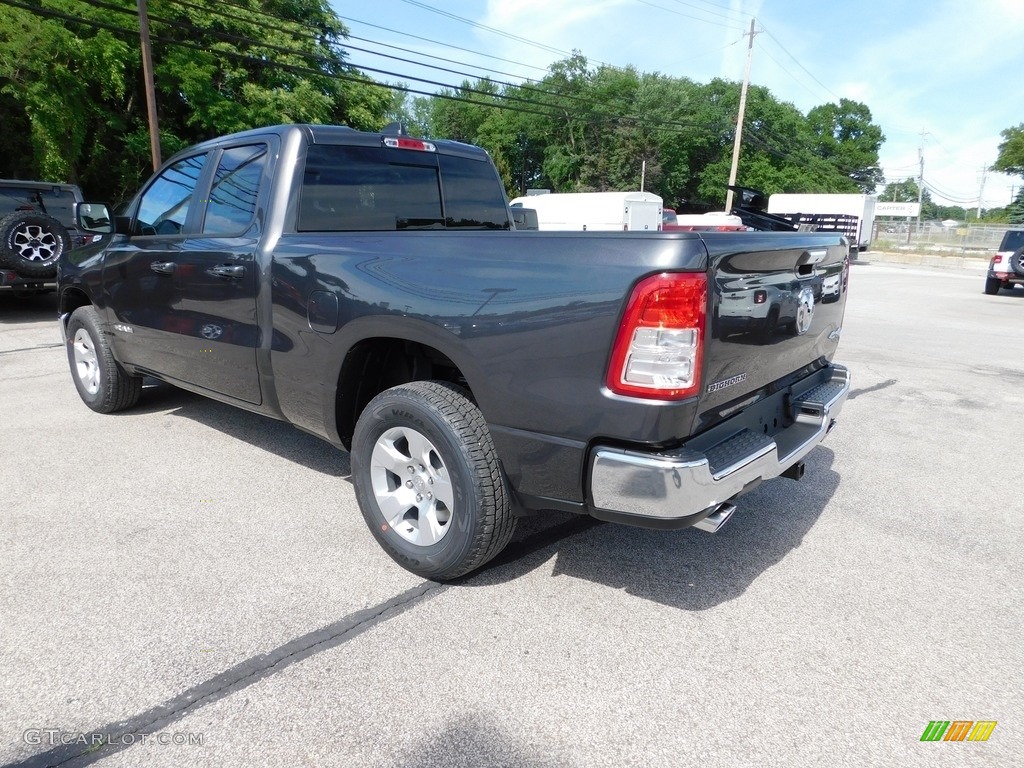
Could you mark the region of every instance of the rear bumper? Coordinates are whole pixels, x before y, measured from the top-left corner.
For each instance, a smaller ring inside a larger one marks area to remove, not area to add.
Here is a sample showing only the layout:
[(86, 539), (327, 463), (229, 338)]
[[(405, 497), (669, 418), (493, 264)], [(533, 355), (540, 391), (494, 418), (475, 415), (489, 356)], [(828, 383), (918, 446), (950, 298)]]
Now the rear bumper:
[(0, 268), (0, 287), (9, 287), (17, 289), (30, 289), (34, 290), (51, 289), (56, 288), (56, 277), (41, 278), (33, 277), (23, 277), (13, 270), (8, 268)]
[(787, 426), (771, 434), (756, 428), (763, 421), (766, 426), (772, 421), (743, 411), (703, 436), (674, 451), (648, 452), (609, 446), (597, 446), (591, 452), (589, 495), (591, 511), (595, 517), (658, 527), (683, 527), (700, 522), (721, 504), (752, 489), (762, 481), (780, 476), (817, 446), (831, 430), (850, 390), (850, 373), (845, 367), (833, 364), (753, 407), (764, 415), (781, 410), (788, 415)]
[(987, 274), (987, 278), (997, 279), (1004, 282), (1011, 283), (1024, 283), (1024, 276), (1020, 276), (1013, 272), (996, 271), (990, 267)]

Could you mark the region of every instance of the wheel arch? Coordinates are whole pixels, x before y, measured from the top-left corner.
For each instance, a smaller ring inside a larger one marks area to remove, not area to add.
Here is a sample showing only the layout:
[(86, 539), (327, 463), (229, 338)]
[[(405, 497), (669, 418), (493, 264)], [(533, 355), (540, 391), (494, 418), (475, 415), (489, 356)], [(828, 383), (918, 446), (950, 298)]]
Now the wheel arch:
[(447, 381), (466, 390), (471, 400), (475, 400), (467, 369), (453, 358), (460, 357), (442, 350), (440, 345), (405, 335), (380, 334), (361, 338), (350, 346), (344, 356), (338, 376), (334, 396), (335, 425), (341, 444), (350, 449), (356, 422), (366, 405), (378, 394), (392, 387), (416, 381)]
[(69, 286), (61, 289), (59, 296), (58, 311), (62, 325), (66, 328), (71, 314), (80, 307), (94, 305), (86, 292), (82, 288), (75, 286)]

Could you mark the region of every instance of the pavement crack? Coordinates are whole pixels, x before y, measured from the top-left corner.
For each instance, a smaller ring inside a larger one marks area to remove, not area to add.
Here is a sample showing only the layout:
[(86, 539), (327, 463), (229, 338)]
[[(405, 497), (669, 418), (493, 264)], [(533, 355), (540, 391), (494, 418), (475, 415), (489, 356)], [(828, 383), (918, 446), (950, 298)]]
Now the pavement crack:
[(306, 658), (344, 643), (376, 625), (395, 617), (416, 605), (445, 591), (449, 585), (426, 581), (378, 605), (352, 613), (334, 623), (290, 641), (267, 654), (252, 657), (158, 705), (134, 717), (106, 725), (76, 739), (74, 744), (62, 745), (12, 764), (6, 768), (55, 768), (67, 766), (86, 766), (142, 742), (142, 737), (160, 731), (194, 711), (245, 688)]
[(61, 745), (9, 765), (4, 768), (76, 768), (89, 765), (144, 741), (144, 737), (161, 731), (195, 711), (248, 687), (306, 658), (346, 643), (353, 638), (458, 585), (470, 585), (477, 577), (503, 567), (522, 563), (525, 557), (592, 528), (601, 522), (587, 516), (575, 516), (565, 522), (537, 532), (509, 545), (501, 555), (477, 571), (450, 583), (425, 581), (377, 605), (350, 614), (331, 624), (296, 638), (267, 653), (252, 657), (133, 717), (105, 725), (86, 734), (75, 734), (74, 743)]
[(53, 343), (51, 344), (46, 344), (29, 347), (0, 351), (0, 356), (14, 354), (16, 353), (63, 347), (64, 343)]

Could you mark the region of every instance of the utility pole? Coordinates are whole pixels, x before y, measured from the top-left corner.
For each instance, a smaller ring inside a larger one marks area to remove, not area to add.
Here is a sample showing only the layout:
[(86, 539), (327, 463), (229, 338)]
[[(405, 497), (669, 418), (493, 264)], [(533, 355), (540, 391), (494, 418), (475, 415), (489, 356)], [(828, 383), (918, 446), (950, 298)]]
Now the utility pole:
[(923, 202), (923, 170), (924, 166), (923, 149), (924, 138), (927, 133), (923, 128), (921, 135), (922, 141), (919, 147), (919, 175), (918, 179), (919, 193), (919, 197), (918, 202), (919, 206), (917, 218), (917, 225), (916, 230), (919, 236), (921, 225), (921, 209)]
[(154, 171), (158, 170), (162, 163), (159, 136), (150, 36), (147, 6), (147, 0), (137, 0), (139, 22), (141, 51), (151, 150)]
[(982, 173), (979, 193), (977, 213), (975, 218), (980, 220), (980, 214), (982, 206), (983, 197), (987, 173), (988, 166), (986, 165), (982, 167)]
[[(751, 18), (748, 47), (744, 79), (742, 84), (736, 128), (729, 181), (730, 187), (736, 184), (739, 157), (746, 102), (751, 70), (752, 52), (755, 34), (755, 19)], [(725, 208), (726, 214), (732, 211), (734, 190), (728, 189)]]

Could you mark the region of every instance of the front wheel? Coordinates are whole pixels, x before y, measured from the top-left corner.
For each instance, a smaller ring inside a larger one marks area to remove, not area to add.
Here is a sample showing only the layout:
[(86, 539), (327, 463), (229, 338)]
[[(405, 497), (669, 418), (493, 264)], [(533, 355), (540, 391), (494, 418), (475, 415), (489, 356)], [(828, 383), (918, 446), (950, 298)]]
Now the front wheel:
[(142, 378), (128, 375), (113, 356), (108, 337), (102, 332), (100, 319), (94, 307), (86, 306), (75, 310), (68, 321), (67, 334), (67, 353), (75, 386), (81, 398), (90, 409), (102, 413), (111, 413), (128, 408), (136, 404), (141, 394)]
[(493, 443), (482, 414), (461, 389), (445, 382), (420, 381), (394, 387), (378, 395), (368, 404), (357, 421), (351, 448), (352, 473), (358, 502), (366, 523), (380, 545), (397, 563), (417, 575), (434, 580), (450, 580), (473, 571), (496, 556), (510, 541), (516, 525)]

